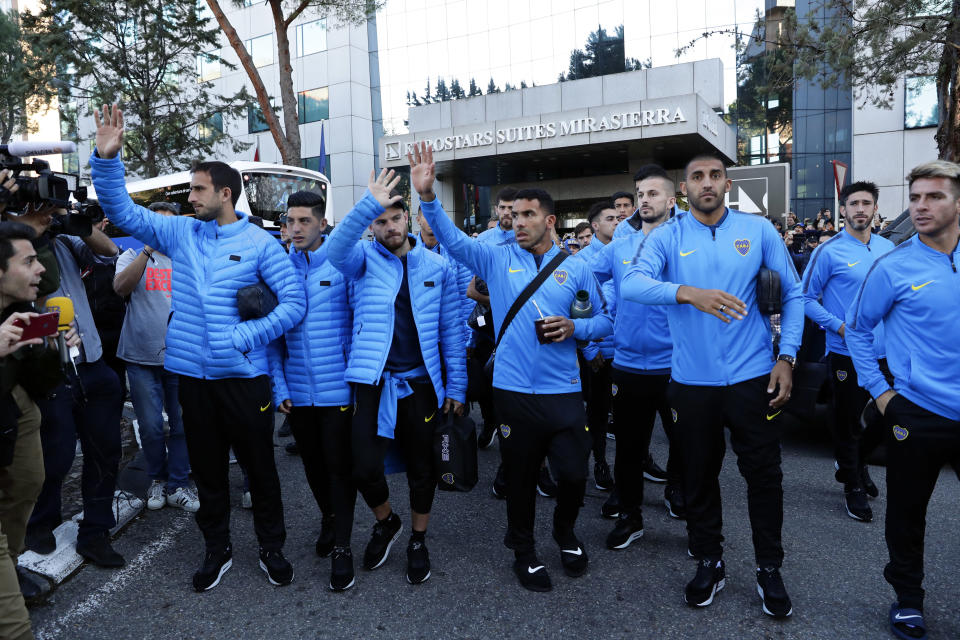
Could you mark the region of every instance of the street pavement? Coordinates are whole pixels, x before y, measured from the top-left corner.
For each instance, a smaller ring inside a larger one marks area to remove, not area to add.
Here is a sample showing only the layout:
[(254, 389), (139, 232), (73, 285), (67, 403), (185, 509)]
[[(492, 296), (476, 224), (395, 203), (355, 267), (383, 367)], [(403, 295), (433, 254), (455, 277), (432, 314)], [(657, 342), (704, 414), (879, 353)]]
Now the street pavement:
[[(695, 562), (687, 556), (684, 523), (670, 519), (662, 505), (662, 485), (647, 483), (644, 504), (645, 536), (625, 551), (607, 551), (603, 542), (613, 523), (598, 516), (605, 495), (590, 484), (577, 530), (590, 555), (590, 570), (578, 580), (564, 576), (550, 530), (552, 501), (538, 497), (537, 534), (539, 554), (555, 584), (552, 593), (536, 594), (520, 588), (510, 568), (512, 554), (501, 544), (505, 528), (505, 505), (489, 492), (498, 461), (497, 447), (480, 451), (481, 480), (470, 494), (439, 492), (427, 538), (434, 573), (426, 584), (411, 587), (405, 580), (405, 549), (410, 523), (404, 476), (389, 477), (393, 506), (404, 522), (404, 533), (381, 568), (371, 573), (358, 568), (373, 518), (359, 498), (352, 545), (357, 565), (357, 585), (339, 595), (328, 591), (329, 560), (315, 557), (313, 547), (319, 528), (319, 514), (304, 478), (300, 460), (276, 448), (288, 532), (285, 553), (297, 571), (294, 583), (285, 587), (272, 587), (259, 567), (251, 513), (239, 508), (241, 479), (235, 464), (231, 468), (235, 507), (231, 521), (235, 563), (217, 588), (201, 595), (192, 591), (191, 576), (202, 560), (202, 539), (191, 515), (175, 509), (146, 511), (119, 534), (113, 545), (128, 559), (126, 568), (113, 572), (87, 565), (59, 587), (45, 603), (30, 609), (37, 638), (101, 639), (262, 638), (575, 638), (749, 639), (890, 638), (886, 618), (893, 593), (880, 574), (886, 557), (883, 535), (885, 485), (883, 467), (870, 467), (882, 496), (872, 502), (876, 520), (869, 524), (854, 522), (842, 511), (840, 486), (833, 480), (833, 460), (825, 434), (800, 430), (784, 437), (785, 549), (784, 579), (794, 605), (794, 616), (782, 622), (762, 614), (756, 588), (745, 486), (729, 449), (721, 479), (724, 498), (726, 586), (708, 609), (691, 609), (682, 602), (683, 585), (695, 574)], [(957, 516), (960, 487), (952, 470), (945, 470), (929, 507), (926, 546), (926, 618), (932, 639), (960, 638)], [(652, 446), (655, 458), (665, 465), (666, 441), (658, 425)], [(614, 443), (610, 443), (607, 456), (612, 464)]]

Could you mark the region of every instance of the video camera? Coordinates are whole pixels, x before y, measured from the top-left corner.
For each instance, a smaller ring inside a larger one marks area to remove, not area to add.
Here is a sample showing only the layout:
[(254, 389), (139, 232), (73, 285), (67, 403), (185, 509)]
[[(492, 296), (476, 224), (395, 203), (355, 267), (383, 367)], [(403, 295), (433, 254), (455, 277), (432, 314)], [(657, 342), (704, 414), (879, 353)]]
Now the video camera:
[[(5, 193), (6, 210), (22, 212), (30, 205), (36, 208), (46, 205), (67, 209), (69, 213), (54, 215), (50, 230), (52, 234), (62, 233), (84, 237), (92, 233), (92, 225), (102, 220), (105, 214), (97, 201), (88, 199), (86, 186), (78, 186), (79, 178), (76, 174), (52, 172), (48, 162), (35, 158), (29, 163), (22, 162), (21, 157), (75, 152), (76, 146), (71, 142), (14, 142), (8, 145), (0, 145), (0, 170), (7, 169), (15, 175), (18, 188), (14, 193)], [(25, 176), (19, 174), (30, 171), (37, 175)], [(71, 202), (71, 193), (76, 201)]]

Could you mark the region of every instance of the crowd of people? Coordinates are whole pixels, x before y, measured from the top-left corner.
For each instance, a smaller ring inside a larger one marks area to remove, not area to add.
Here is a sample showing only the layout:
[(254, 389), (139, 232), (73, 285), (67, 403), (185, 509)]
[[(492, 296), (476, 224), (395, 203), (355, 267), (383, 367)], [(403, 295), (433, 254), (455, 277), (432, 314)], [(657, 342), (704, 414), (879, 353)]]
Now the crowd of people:
[[(304, 191), (290, 195), (284, 220), (286, 248), (235, 208), (242, 189), (241, 175), (222, 162), (202, 162), (192, 169), (189, 217), (166, 202), (140, 208), (127, 195), (122, 161), (123, 112), (106, 106), (97, 115), (96, 148), (89, 162), (98, 197), (111, 222), (145, 245), (122, 254), (98, 227), (81, 237), (49, 233), (51, 210), (31, 208), (0, 226), (0, 637), (32, 638), (24, 600), (31, 582), (15, 565), (22, 547), (50, 554), (61, 517), (61, 487), (79, 439), (84, 458), (77, 552), (100, 567), (120, 567), (125, 561), (110, 545), (124, 387), (128, 380), (150, 478), (147, 507), (170, 505), (194, 513), (206, 547), (191, 584), (198, 593), (215, 589), (232, 565), (229, 466), (232, 452), (244, 473), (259, 551), (259, 565), (272, 585), (291, 584), (295, 570), (282, 552), (287, 530), (273, 444), (275, 413), (286, 414), (318, 511), (317, 555), (330, 558), (330, 590), (347, 591), (357, 582), (352, 542), (357, 495), (368, 506), (371, 531), (359, 564), (371, 572), (382, 565), (408, 526), (406, 581), (418, 585), (432, 577), (427, 533), (438, 480), (433, 445), (437, 423), (464, 414), (472, 401), (480, 407), (479, 447), (499, 442), (500, 464), (491, 491), (506, 502), (506, 545), (520, 586), (546, 592), (553, 586), (535, 531), (536, 493), (555, 497), (551, 531), (562, 572), (578, 578), (590, 567), (587, 546), (576, 532), (592, 454), (594, 485), (609, 494), (600, 514), (614, 520), (604, 546), (615, 553), (642, 538), (645, 480), (662, 483), (669, 516), (685, 521), (696, 572), (682, 590), (686, 604), (706, 608), (725, 585), (720, 476), (727, 432), (746, 486), (762, 612), (783, 619), (794, 610), (783, 579), (781, 433), (806, 318), (824, 333), (834, 399), (836, 474), (847, 515), (861, 522), (872, 520), (869, 498), (880, 494), (867, 469), (866, 457), (881, 441), (887, 444), (886, 577), (897, 594), (888, 616), (892, 632), (900, 638), (924, 638), (923, 543), (927, 503), (943, 464), (960, 465), (960, 384), (956, 369), (960, 303), (956, 262), (960, 232), (960, 166), (941, 161), (920, 165), (908, 175), (911, 217), (919, 234), (896, 247), (876, 234), (879, 193), (871, 182), (855, 182), (840, 192), (841, 231), (828, 211), (802, 225), (788, 216), (786, 226), (724, 206), (730, 183), (723, 160), (706, 154), (689, 158), (679, 185), (659, 165), (646, 165), (634, 177), (634, 190), (599, 201), (568, 237), (558, 237), (554, 200), (543, 188), (501, 189), (490, 228), (473, 238), (456, 227), (436, 195), (433, 150), (419, 143), (408, 157), (410, 186), (417, 195), (416, 234), (394, 170), (371, 174), (367, 192), (331, 233), (322, 195)], [(83, 280), (85, 265), (115, 263), (112, 291), (128, 301), (116, 348), (123, 372), (109, 365)], [(61, 341), (24, 336), (38, 317), (34, 303), (60, 296), (71, 300), (76, 317)], [(388, 448), (400, 455), (408, 481), (409, 521), (396, 514), (384, 473)], [(648, 448), (658, 415), (670, 447), (664, 470), (652, 459)], [(608, 431), (617, 439), (612, 471), (606, 453)], [(770, 314), (780, 317), (775, 341)], [(0, 174), (0, 189), (16, 189)]]

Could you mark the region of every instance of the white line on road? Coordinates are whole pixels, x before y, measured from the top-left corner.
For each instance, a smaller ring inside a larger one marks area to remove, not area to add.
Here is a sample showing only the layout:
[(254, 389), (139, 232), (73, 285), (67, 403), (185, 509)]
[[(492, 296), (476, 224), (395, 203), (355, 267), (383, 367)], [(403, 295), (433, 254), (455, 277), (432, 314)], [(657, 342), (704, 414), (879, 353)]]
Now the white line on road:
[(106, 597), (123, 588), (131, 577), (135, 576), (159, 554), (174, 543), (178, 534), (193, 520), (187, 517), (180, 517), (175, 519), (169, 529), (160, 534), (158, 538), (146, 546), (130, 561), (122, 568), (114, 572), (110, 579), (75, 607), (42, 629), (34, 630), (37, 640), (51, 639), (61, 637), (68, 623), (82, 618), (97, 611), (103, 604)]

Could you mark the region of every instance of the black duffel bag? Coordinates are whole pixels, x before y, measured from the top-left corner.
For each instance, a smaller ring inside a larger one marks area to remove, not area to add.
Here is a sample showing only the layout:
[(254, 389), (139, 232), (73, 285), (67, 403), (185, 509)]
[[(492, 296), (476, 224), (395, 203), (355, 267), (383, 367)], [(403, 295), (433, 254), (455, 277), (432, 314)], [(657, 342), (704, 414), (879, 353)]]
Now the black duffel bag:
[(469, 492), (478, 481), (477, 437), (475, 423), (469, 416), (457, 416), (451, 412), (442, 416), (434, 431), (434, 454), (436, 462), (438, 488), (443, 490)]
[(756, 300), (758, 308), (761, 314), (766, 315), (778, 314), (782, 312), (782, 290), (780, 276), (778, 272), (765, 267), (761, 267), (757, 279), (757, 296)]

